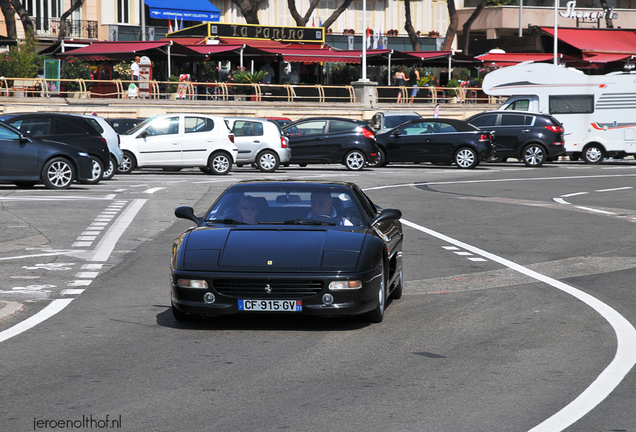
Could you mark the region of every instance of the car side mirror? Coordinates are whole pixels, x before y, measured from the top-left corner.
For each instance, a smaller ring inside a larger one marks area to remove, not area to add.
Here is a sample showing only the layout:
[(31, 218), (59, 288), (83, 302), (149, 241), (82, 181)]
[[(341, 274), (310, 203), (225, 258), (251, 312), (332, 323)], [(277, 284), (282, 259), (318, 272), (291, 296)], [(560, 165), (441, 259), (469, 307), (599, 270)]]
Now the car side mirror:
[(145, 130), (139, 134), (138, 137), (141, 138), (145, 138), (149, 136), (148, 132), (149, 131)]
[(374, 225), (379, 223), (382, 222), (394, 220), (398, 220), (402, 217), (402, 213), (400, 210), (396, 209), (384, 209), (377, 218), (373, 220), (371, 225)]
[(392, 135), (396, 137), (399, 137), (401, 134), (402, 133), (398, 130), (394, 132), (393, 133)]
[(198, 217), (195, 216), (193, 208), (188, 206), (183, 206), (177, 208), (174, 213), (177, 218), (180, 218), (190, 220), (194, 222), (199, 226), (202, 222), (202, 218)]

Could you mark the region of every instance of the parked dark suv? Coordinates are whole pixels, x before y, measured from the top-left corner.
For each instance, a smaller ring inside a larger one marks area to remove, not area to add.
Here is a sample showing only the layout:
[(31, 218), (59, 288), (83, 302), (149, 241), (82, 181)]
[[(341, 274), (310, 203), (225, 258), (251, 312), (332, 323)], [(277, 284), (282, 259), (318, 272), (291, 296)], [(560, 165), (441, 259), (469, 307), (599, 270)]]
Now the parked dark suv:
[(289, 124), (282, 128), (283, 133), (289, 138), (289, 146), (291, 150), (291, 158), (289, 162), (303, 166), (310, 164), (322, 164), (341, 163), (351, 170), (359, 170), (363, 169), (367, 161), (375, 159), (378, 151), (374, 133), (367, 129), (366, 122), (341, 118), (320, 117), (300, 120)]
[(14, 127), (26, 135), (32, 138), (56, 141), (71, 145), (88, 153), (92, 161), (93, 169), (91, 178), (79, 178), (80, 183), (96, 184), (103, 178), (104, 167), (108, 167), (110, 162), (110, 153), (106, 141), (102, 136), (91, 124), (88, 119), (75, 115), (52, 113), (25, 113), (23, 114), (7, 114), (0, 116), (0, 120)]
[(469, 123), (485, 131), (494, 132), (495, 156), (494, 161), (504, 161), (508, 158), (516, 158), (521, 160), (529, 167), (540, 167), (545, 161), (555, 160), (560, 156), (565, 154), (563, 130), (562, 124), (550, 115), (520, 111), (492, 111), (478, 114), (466, 119)]

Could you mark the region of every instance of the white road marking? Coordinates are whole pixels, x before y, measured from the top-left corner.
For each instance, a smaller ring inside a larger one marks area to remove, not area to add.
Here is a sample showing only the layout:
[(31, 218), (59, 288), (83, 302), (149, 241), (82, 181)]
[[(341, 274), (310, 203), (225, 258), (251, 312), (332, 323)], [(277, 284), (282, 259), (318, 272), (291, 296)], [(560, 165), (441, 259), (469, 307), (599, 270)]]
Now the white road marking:
[(0, 332), (0, 343), (6, 340), (24, 332), (30, 329), (64, 309), (74, 299), (57, 299), (39, 312), (27, 319), (6, 330)]
[(38, 254), (30, 255), (25, 255), (6, 257), (0, 258), (0, 260), (4, 260), (21, 259), (38, 257), (49, 256), (54, 256), (58, 255), (71, 254), (77, 252), (76, 250), (66, 250), (64, 251), (57, 251)]
[(107, 261), (118, 240), (147, 201), (146, 199), (136, 199), (127, 207), (108, 230), (93, 252), (91, 257), (89, 257), (88, 261)]
[(614, 389), (619, 385), (636, 363), (636, 330), (629, 321), (608, 305), (590, 295), (571, 286), (546, 276), (498, 256), (406, 220), (402, 219), (403, 224), (420, 231), (496, 262), (525, 275), (554, 287), (578, 299), (588, 305), (605, 318), (615, 331), (617, 339), (617, 350), (614, 358), (594, 382), (575, 399), (555, 414), (530, 430), (530, 432), (554, 432), (563, 430), (583, 417), (609, 396)]
[(597, 213), (611, 215), (616, 215), (616, 213), (600, 210), (586, 207), (578, 206), (574, 206), (579, 209)]
[(85, 289), (66, 289), (61, 292), (61, 295), (78, 295), (85, 291)]
[(557, 202), (557, 203), (566, 205), (570, 205), (570, 203), (566, 201), (561, 198), (553, 198), (553, 201)]
[(605, 189), (601, 190), (597, 190), (594, 192), (609, 192), (625, 190), (633, 189), (633, 187), (621, 187), (619, 188)]
[(150, 194), (152, 194), (160, 190), (165, 189), (164, 187), (155, 187), (157, 188), (153, 188), (145, 190), (143, 193)]
[(566, 198), (574, 196), (583, 195), (590, 193), (588, 192), (575, 192), (577, 193), (573, 193), (562, 195), (561, 196), (562, 198)]

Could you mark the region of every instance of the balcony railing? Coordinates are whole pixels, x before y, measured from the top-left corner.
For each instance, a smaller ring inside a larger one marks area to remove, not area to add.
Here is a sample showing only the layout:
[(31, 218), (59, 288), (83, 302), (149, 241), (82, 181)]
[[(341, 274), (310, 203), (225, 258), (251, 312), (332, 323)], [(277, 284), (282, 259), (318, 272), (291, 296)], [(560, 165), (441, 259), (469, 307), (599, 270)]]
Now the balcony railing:
[[(73, 38), (94, 39), (98, 39), (98, 22), (90, 20), (77, 20), (67, 19), (65, 22), (66, 26), (65, 38)], [(53, 37), (57, 38), (59, 36), (62, 25), (60, 18), (50, 18), (30, 17), (34, 27), (36, 35), (40, 37)]]
[[(27, 97), (109, 98), (127, 99), (133, 98), (222, 101), (247, 101), (343, 103), (357, 103), (353, 86), (244, 84), (217, 82), (136, 81), (132, 91), (130, 85), (133, 81), (117, 79), (111, 80), (54, 79), (34, 78), (28, 79), (0, 77), (0, 96)], [(457, 103), (496, 103), (497, 98), (485, 95), (481, 88), (420, 87), (414, 102), (418, 104)], [(377, 86), (375, 97), (378, 103), (407, 104), (413, 87)], [(403, 95), (398, 99), (399, 94)]]

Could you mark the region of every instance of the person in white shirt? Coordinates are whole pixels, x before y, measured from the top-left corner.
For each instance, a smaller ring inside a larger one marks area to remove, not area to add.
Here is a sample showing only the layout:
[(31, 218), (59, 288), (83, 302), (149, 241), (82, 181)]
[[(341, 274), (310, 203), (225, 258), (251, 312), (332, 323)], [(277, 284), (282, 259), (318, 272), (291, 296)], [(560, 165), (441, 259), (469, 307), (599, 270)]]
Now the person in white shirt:
[(139, 81), (140, 79), (140, 74), (139, 67), (140, 57), (136, 56), (133, 63), (131, 65), (131, 69), (130, 67), (131, 72), (131, 76), (133, 81)]
[(316, 216), (327, 216), (336, 219), (339, 225), (351, 226), (353, 225), (351, 221), (344, 217), (339, 217), (336, 210), (333, 206), (333, 200), (328, 192), (311, 192), (311, 210), (307, 217), (310, 218)]

